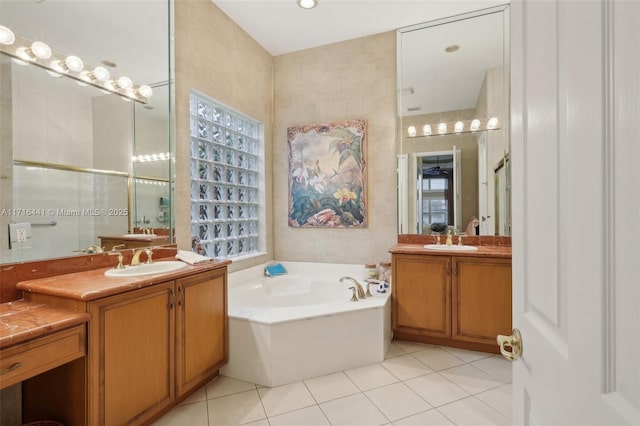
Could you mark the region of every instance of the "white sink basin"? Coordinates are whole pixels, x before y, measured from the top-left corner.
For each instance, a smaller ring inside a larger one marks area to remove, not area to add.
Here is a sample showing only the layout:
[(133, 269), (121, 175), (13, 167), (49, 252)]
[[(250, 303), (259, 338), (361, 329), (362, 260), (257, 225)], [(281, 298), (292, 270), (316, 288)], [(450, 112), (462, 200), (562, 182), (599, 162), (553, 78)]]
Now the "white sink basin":
[(432, 250), (445, 251), (476, 251), (479, 249), (475, 246), (463, 245), (454, 245), (448, 246), (445, 244), (438, 245), (436, 244), (429, 244), (424, 246), (424, 248)]
[(126, 234), (122, 236), (126, 238), (138, 238), (142, 239), (147, 238), (151, 238), (156, 237), (156, 234)]
[(123, 269), (117, 269), (115, 268), (107, 270), (104, 275), (108, 277), (127, 277), (149, 275), (170, 272), (181, 269), (187, 266), (186, 263), (179, 261), (159, 261), (151, 264), (143, 264), (135, 266), (128, 266)]

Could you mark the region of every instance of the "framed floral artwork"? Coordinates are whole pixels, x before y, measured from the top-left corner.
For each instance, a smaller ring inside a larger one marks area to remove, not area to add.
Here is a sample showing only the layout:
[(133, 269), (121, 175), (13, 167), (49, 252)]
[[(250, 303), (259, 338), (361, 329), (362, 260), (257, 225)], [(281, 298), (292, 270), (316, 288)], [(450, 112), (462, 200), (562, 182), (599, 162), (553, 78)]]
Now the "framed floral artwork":
[(363, 228), (367, 226), (366, 205), (366, 121), (361, 119), (328, 123), (289, 127), (287, 133), (289, 149), (289, 227), (352, 228)]

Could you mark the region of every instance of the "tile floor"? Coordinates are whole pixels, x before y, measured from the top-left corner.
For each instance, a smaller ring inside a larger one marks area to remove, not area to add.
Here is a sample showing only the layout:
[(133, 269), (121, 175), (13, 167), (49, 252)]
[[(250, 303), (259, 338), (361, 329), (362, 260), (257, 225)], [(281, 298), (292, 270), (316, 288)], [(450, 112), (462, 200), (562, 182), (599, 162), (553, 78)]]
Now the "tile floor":
[(265, 426), (305, 426), (328, 425), (371, 426), (378, 425), (413, 426), (452, 425), (511, 425), (511, 363), (498, 356), (446, 347), (434, 346), (402, 341), (393, 341), (384, 362), (272, 388), (268, 388), (222, 376), (217, 377), (155, 423), (154, 426), (207, 426), (230, 425)]

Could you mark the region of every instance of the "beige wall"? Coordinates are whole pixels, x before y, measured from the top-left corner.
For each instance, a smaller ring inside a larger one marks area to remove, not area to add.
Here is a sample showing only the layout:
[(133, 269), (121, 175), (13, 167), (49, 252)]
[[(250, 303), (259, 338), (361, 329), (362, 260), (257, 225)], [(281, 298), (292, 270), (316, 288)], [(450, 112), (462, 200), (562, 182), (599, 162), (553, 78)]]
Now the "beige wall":
[[(267, 236), (267, 255), (243, 262), (234, 262), (232, 270), (248, 267), (271, 259), (344, 263), (377, 262), (391, 258), (387, 250), (397, 241), (395, 129), (396, 105), (396, 44), (395, 31), (275, 57), (271, 56), (209, 0), (177, 0), (175, 4), (176, 96), (176, 185), (175, 194), (177, 242), (180, 248), (190, 249), (189, 154), (189, 90), (193, 88), (264, 123), (265, 127), (265, 159), (266, 221), (262, 230)], [(367, 119), (368, 211), (368, 229), (294, 229), (288, 227), (288, 149), (286, 131), (288, 126), (329, 122), (356, 118)]]
[[(274, 185), (274, 199), (273, 214), (275, 250), (274, 257), (281, 260), (351, 263), (379, 262), (390, 258), (388, 250), (397, 240), (395, 131), (396, 105), (396, 38), (395, 31), (381, 34), (324, 46), (275, 57), (275, 106), (273, 171)], [(323, 123), (358, 118), (367, 119), (367, 191), (368, 229), (332, 229), (292, 228), (288, 226), (288, 148), (286, 132), (289, 126)]]
[(263, 182), (266, 192), (266, 202), (263, 208), (267, 215), (261, 231), (267, 235), (266, 248), (268, 255), (255, 258), (247, 262), (236, 262), (231, 266), (235, 269), (261, 263), (272, 258), (273, 237), (271, 216), (272, 160), (273, 84), (273, 57), (209, 0), (175, 0), (175, 32), (176, 150), (175, 219), (176, 233), (178, 246), (183, 249), (191, 249), (190, 232), (189, 91), (195, 89), (230, 107), (264, 123), (266, 171)]

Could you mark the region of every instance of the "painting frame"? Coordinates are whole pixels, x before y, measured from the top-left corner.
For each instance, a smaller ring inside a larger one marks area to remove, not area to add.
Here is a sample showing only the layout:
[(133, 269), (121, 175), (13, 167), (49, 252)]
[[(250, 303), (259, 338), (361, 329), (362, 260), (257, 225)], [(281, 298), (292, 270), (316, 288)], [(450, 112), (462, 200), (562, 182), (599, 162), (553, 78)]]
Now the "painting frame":
[(367, 137), (367, 124), (365, 119), (353, 119), (320, 124), (313, 124), (287, 127), (287, 139), (289, 151), (288, 164), (289, 203), (288, 214), (288, 223), (291, 228), (350, 228), (359, 229), (368, 227), (367, 208), (367, 166), (366, 159)]

